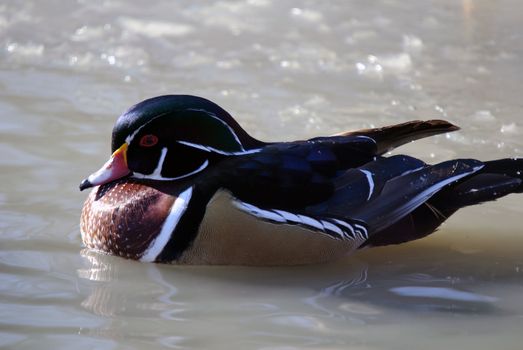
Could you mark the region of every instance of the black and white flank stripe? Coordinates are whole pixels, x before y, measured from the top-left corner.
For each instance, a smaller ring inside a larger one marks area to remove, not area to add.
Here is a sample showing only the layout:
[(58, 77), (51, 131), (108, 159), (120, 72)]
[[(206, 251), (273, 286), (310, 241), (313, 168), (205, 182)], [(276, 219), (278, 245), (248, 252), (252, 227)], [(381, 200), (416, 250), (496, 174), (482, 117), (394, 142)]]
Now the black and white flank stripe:
[(282, 224), (298, 225), (319, 233), (323, 234), (330, 238), (339, 240), (350, 241), (364, 241), (369, 238), (367, 228), (361, 224), (344, 220), (332, 218), (315, 218), (307, 215), (290, 213), (291, 212), (275, 209), (263, 209), (242, 201), (235, 199), (233, 202), (236, 207), (241, 210), (257, 217), (263, 220), (275, 223)]

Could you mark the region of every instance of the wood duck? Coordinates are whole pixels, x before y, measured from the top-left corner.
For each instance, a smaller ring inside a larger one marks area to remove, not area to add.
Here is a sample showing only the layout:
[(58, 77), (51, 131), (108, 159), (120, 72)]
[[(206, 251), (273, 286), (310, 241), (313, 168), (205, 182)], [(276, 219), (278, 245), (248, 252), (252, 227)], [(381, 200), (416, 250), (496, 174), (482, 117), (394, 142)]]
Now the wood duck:
[(511, 193), (523, 193), (523, 159), (514, 158), (483, 162), (471, 159), (455, 159), (432, 165), (406, 155), (383, 156), (391, 149), (417, 139), (459, 129), (450, 123), (442, 120), (414, 121), (386, 127), (347, 132), (328, 137), (319, 137), (303, 141), (268, 143), (252, 138), (224, 109), (204, 98), (185, 95), (168, 95), (148, 99), (132, 107), (118, 119), (112, 133), (112, 156), (102, 168), (80, 183), (80, 190), (95, 186), (83, 206), (80, 225), (83, 242), (88, 247), (102, 252), (147, 262), (190, 264), (289, 265), (325, 262), (340, 258), (360, 248), (402, 243), (423, 237), (435, 231), (441, 223), (460, 208), (496, 199)]

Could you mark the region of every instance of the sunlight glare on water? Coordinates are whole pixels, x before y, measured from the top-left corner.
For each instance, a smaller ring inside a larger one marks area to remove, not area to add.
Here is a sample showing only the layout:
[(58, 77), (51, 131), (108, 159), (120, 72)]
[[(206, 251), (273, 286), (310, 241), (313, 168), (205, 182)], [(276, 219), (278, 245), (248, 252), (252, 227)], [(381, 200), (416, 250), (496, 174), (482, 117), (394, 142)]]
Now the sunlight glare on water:
[(461, 126), (461, 131), (412, 143), (399, 149), (433, 163), (454, 157), (495, 158), (523, 156), (522, 106), (523, 76), (522, 4), (516, 0), (498, 1), (311, 1), (142, 1), (82, 0), (22, 1), (7, 0), (0, 3), (0, 161), (0, 347), (23, 349), (123, 349), (186, 348), (241, 349), (430, 349), (520, 349), (523, 338), (523, 266), (522, 197), (514, 195), (489, 204), (459, 211), (432, 237), (410, 244), (364, 251), (334, 264), (290, 268), (180, 267), (138, 263), (82, 250), (78, 221), (85, 194), (78, 191), (78, 183), (104, 163), (110, 153), (110, 132), (115, 119), (128, 107), (145, 98), (170, 93), (193, 94), (209, 98), (227, 109), (253, 136), (269, 141), (298, 139), (419, 119), (442, 118)]

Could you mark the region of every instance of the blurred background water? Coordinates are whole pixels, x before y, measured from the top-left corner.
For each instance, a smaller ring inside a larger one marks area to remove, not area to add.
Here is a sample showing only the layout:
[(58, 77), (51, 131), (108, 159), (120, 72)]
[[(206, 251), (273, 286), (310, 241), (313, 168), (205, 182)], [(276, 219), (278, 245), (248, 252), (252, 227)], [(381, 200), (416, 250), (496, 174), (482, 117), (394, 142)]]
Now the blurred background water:
[(522, 196), (511, 196), (494, 203), (463, 210), (444, 225), (440, 232), (417, 243), (365, 251), (335, 264), (293, 268), (179, 267), (143, 264), (81, 250), (78, 218), (86, 194), (78, 191), (78, 183), (109, 157), (110, 132), (116, 117), (131, 105), (147, 97), (170, 93), (186, 93), (207, 97), (229, 110), (252, 135), (265, 140), (291, 140), (417, 119), (444, 118), (464, 127), (460, 132), (424, 140), (400, 149), (431, 162), (457, 157), (488, 159), (523, 155), (523, 70), (522, 3), (516, 0), (374, 1), (304, 1), (238, 0), (234, 1), (2, 0), (0, 10), (0, 347), (23, 349), (134, 349), (149, 348), (282, 349), (403, 349), (407, 348), (520, 349), (523, 338), (523, 267)]

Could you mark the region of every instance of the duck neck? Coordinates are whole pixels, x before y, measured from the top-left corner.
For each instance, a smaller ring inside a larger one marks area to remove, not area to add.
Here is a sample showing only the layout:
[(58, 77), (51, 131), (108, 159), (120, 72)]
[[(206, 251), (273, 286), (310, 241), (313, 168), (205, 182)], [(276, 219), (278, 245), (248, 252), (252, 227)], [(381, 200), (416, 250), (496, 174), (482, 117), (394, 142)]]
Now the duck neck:
[(208, 179), (196, 182), (194, 178), (192, 181), (185, 181), (174, 186), (172, 183), (160, 182), (152, 182), (147, 184), (176, 198), (172, 205), (169, 213), (164, 222), (161, 230), (153, 243), (144, 253), (141, 260), (146, 261), (162, 262), (163, 263), (176, 261), (191, 245), (198, 233), (198, 230), (205, 214), (207, 205), (219, 188), (218, 184)]

